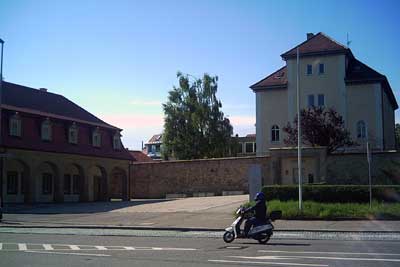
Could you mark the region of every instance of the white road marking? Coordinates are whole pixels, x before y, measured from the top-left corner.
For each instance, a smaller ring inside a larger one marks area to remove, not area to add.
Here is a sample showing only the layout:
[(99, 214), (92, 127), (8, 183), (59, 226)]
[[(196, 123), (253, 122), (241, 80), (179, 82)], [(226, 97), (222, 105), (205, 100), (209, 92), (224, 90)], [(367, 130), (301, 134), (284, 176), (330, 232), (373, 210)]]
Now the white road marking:
[(55, 249), (51, 246), (53, 245), (47, 244), (43, 244), (44, 249), (47, 250), (53, 250)]
[(80, 247), (76, 245), (69, 245), (70, 249), (73, 250), (80, 250)]
[(334, 254), (345, 255), (373, 255), (392, 256), (400, 256), (400, 254), (392, 253), (372, 253), (352, 252), (324, 252), (316, 251), (318, 252), (306, 251), (284, 251), (264, 250), (260, 250), (257, 252), (275, 253), (279, 253), (298, 254), (331, 254), (336, 255)]
[(59, 252), (41, 251), (37, 251), (27, 250), (23, 252), (30, 253), (48, 254), (65, 255), (69, 255), (86, 256), (90, 256), (107, 257), (111, 255), (103, 254), (97, 254), (79, 253), (71, 253)]
[(231, 257), (243, 259), (253, 259), (260, 260), (267, 259), (265, 260), (272, 259), (277, 259), (275, 260), (283, 259), (287, 260), (288, 259), (316, 259), (333, 260), (354, 261), (377, 261), (396, 262), (400, 262), (400, 259), (395, 259), (375, 258), (354, 258), (334, 257), (313, 256), (257, 256), (253, 257), (241, 256), (229, 256)]
[(302, 266), (321, 267), (327, 267), (330, 265), (318, 264), (310, 264), (292, 263), (274, 262), (266, 262), (248, 261), (242, 261), (224, 260), (207, 260), (210, 262), (230, 263), (251, 264), (256, 264), (273, 265), (277, 265), (296, 266)]
[(3, 243), (0, 243), (0, 249), (1, 251), (3, 247)]
[(94, 246), (99, 250), (107, 250), (107, 248), (103, 246)]
[(19, 243), (18, 245), (18, 249), (21, 251), (27, 250), (27, 245), (24, 243)]
[(135, 250), (135, 248), (133, 247), (123, 247), (127, 250)]

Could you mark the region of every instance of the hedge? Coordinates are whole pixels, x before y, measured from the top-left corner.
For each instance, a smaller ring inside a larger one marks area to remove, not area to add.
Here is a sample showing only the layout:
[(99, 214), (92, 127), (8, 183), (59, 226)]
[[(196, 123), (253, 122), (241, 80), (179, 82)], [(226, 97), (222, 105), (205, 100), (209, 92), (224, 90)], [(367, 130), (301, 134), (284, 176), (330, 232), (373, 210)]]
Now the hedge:
[[(369, 185), (303, 185), (302, 195), (304, 201), (308, 200), (312, 201), (328, 203), (347, 203), (351, 202), (356, 203), (362, 203), (369, 202)], [(266, 196), (266, 200), (278, 200), (283, 201), (294, 200), (298, 200), (298, 186), (294, 185), (273, 185), (271, 186), (264, 186), (262, 190)], [(380, 202), (400, 202), (400, 185), (391, 185), (389, 186), (372, 186), (372, 194), (373, 200)]]

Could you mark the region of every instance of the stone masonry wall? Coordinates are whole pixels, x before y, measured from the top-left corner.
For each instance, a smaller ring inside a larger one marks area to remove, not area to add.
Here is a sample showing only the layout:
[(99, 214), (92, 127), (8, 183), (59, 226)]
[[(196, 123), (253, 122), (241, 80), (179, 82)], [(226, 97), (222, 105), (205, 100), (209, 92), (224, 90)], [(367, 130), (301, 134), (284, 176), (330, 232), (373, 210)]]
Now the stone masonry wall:
[(248, 170), (251, 164), (260, 164), (261, 168), (263, 183), (266, 184), (271, 183), (269, 176), (269, 157), (249, 157), (247, 158), (231, 158), (203, 160), (181, 161), (154, 162), (146, 163), (135, 163), (131, 165), (131, 197), (138, 198), (164, 198), (166, 194), (179, 193), (184, 193), (189, 195), (199, 192), (211, 192), (219, 196), (224, 191), (241, 191), (248, 192)]

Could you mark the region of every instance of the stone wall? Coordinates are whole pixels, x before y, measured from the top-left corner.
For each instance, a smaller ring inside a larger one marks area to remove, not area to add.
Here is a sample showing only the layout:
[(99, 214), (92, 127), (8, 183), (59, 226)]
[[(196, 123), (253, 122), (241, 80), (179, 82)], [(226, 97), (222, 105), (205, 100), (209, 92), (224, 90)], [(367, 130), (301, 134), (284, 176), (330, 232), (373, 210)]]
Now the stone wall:
[(211, 192), (217, 195), (222, 194), (222, 191), (241, 191), (248, 192), (248, 170), (251, 164), (260, 164), (263, 182), (263, 184), (272, 184), (269, 174), (270, 170), (268, 157), (247, 157), (245, 158), (230, 158), (203, 160), (181, 161), (154, 162), (146, 163), (135, 163), (131, 165), (131, 189), (130, 187), (131, 197), (138, 198), (164, 198), (166, 194), (181, 193), (192, 195), (199, 192)]

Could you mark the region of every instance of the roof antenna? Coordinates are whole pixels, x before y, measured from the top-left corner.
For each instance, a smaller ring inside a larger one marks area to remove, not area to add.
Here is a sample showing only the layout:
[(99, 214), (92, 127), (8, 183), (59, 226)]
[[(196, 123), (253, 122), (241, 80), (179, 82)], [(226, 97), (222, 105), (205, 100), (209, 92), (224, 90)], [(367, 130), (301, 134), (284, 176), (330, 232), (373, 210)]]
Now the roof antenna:
[(347, 32), (347, 43), (346, 41), (347, 47), (349, 47), (352, 41), (349, 40), (349, 35)]

